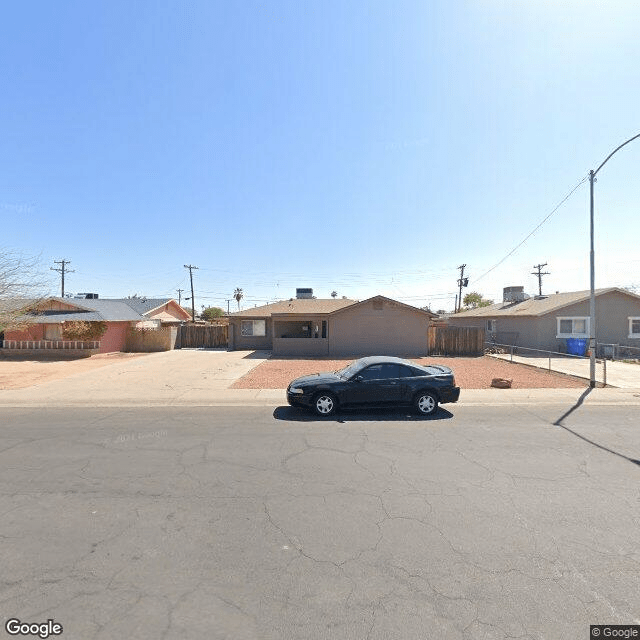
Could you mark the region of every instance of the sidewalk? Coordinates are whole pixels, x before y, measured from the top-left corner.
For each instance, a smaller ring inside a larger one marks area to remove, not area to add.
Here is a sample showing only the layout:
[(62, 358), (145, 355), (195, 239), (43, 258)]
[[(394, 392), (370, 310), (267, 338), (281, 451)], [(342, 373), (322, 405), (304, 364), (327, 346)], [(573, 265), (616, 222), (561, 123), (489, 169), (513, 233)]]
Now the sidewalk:
[[(588, 358), (552, 357), (550, 361), (548, 356), (542, 357), (515, 355), (505, 354), (489, 354), (494, 358), (535, 367), (542, 369), (554, 371), (590, 380), (590, 362)], [(622, 362), (606, 361), (606, 385), (622, 389), (640, 389), (640, 364), (631, 364)], [(601, 360), (597, 360), (596, 369), (596, 380), (603, 384), (605, 376), (605, 363)]]
[[(8, 392), (0, 392), (0, 408), (7, 407), (59, 408), (64, 407), (136, 407), (187, 406), (214, 407), (218, 406), (275, 407), (287, 405), (285, 389), (214, 389), (196, 388), (186, 391), (178, 389), (167, 389), (160, 392), (148, 389), (141, 393), (133, 388), (120, 387), (117, 393), (84, 394), (73, 396), (52, 397), (48, 393), (46, 398), (30, 389), (25, 389)], [(576, 404), (586, 389), (462, 389), (459, 403), (442, 405), (453, 410), (457, 406), (502, 406), (513, 405)], [(608, 388), (599, 388), (591, 391), (583, 402), (593, 405), (640, 406), (640, 390)]]
[[(231, 383), (270, 357), (270, 352), (211, 350), (182, 350), (152, 354), (143, 358), (122, 361), (91, 371), (21, 389), (0, 389), (0, 407), (140, 407), (163, 406), (257, 406), (274, 407), (287, 405), (285, 389), (230, 389)], [(488, 405), (575, 404), (586, 389), (586, 384), (584, 388), (560, 389), (462, 389), (459, 405), (465, 406)], [(590, 404), (616, 405), (623, 404), (640, 406), (640, 365), (637, 369), (639, 379), (633, 388), (605, 388), (592, 390), (584, 401)]]

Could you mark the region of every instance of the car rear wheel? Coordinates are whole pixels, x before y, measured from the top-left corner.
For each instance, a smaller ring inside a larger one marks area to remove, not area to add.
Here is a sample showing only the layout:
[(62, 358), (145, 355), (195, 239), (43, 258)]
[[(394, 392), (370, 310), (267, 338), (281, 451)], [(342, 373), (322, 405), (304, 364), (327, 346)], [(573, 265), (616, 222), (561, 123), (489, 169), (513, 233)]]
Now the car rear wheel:
[(315, 397), (313, 405), (316, 414), (322, 416), (329, 416), (334, 414), (337, 409), (337, 399), (332, 393), (326, 392), (321, 392)]
[(417, 411), (420, 415), (427, 416), (432, 415), (438, 410), (438, 399), (433, 392), (424, 391), (417, 394), (414, 404)]

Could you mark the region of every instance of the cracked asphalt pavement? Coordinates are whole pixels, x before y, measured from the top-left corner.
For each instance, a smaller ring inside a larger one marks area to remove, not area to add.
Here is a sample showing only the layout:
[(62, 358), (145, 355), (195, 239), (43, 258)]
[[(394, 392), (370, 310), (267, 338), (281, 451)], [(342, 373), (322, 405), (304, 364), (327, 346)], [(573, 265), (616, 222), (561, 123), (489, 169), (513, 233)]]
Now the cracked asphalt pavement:
[(327, 421), (287, 407), (196, 407), (0, 409), (0, 562), (0, 615), (6, 620), (61, 623), (65, 640), (144, 639), (332, 640), (445, 639), (588, 639), (590, 624), (640, 624), (640, 441), (637, 406), (529, 405), (495, 407), (447, 406), (433, 419), (421, 419), (401, 411), (347, 413)]

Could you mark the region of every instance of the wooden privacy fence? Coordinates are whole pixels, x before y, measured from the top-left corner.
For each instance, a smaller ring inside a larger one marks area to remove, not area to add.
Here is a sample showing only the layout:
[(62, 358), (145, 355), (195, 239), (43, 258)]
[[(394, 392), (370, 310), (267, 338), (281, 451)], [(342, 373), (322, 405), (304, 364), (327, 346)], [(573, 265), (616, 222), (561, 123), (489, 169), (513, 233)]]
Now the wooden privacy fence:
[(456, 327), (430, 326), (428, 330), (428, 349), (430, 355), (453, 356), (478, 356), (483, 354), (484, 344), (484, 329), (475, 327)]
[(198, 325), (186, 324), (180, 326), (177, 344), (178, 348), (207, 348), (226, 347), (228, 344), (228, 325)]

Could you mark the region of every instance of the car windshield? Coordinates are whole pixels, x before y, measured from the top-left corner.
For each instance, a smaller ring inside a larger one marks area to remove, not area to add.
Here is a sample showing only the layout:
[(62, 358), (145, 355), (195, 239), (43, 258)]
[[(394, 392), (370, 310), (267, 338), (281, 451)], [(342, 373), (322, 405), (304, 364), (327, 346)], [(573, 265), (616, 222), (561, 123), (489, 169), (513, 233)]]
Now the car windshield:
[(356, 374), (359, 370), (363, 368), (362, 362), (356, 360), (343, 369), (335, 371), (335, 373), (343, 378), (347, 379), (351, 377)]

